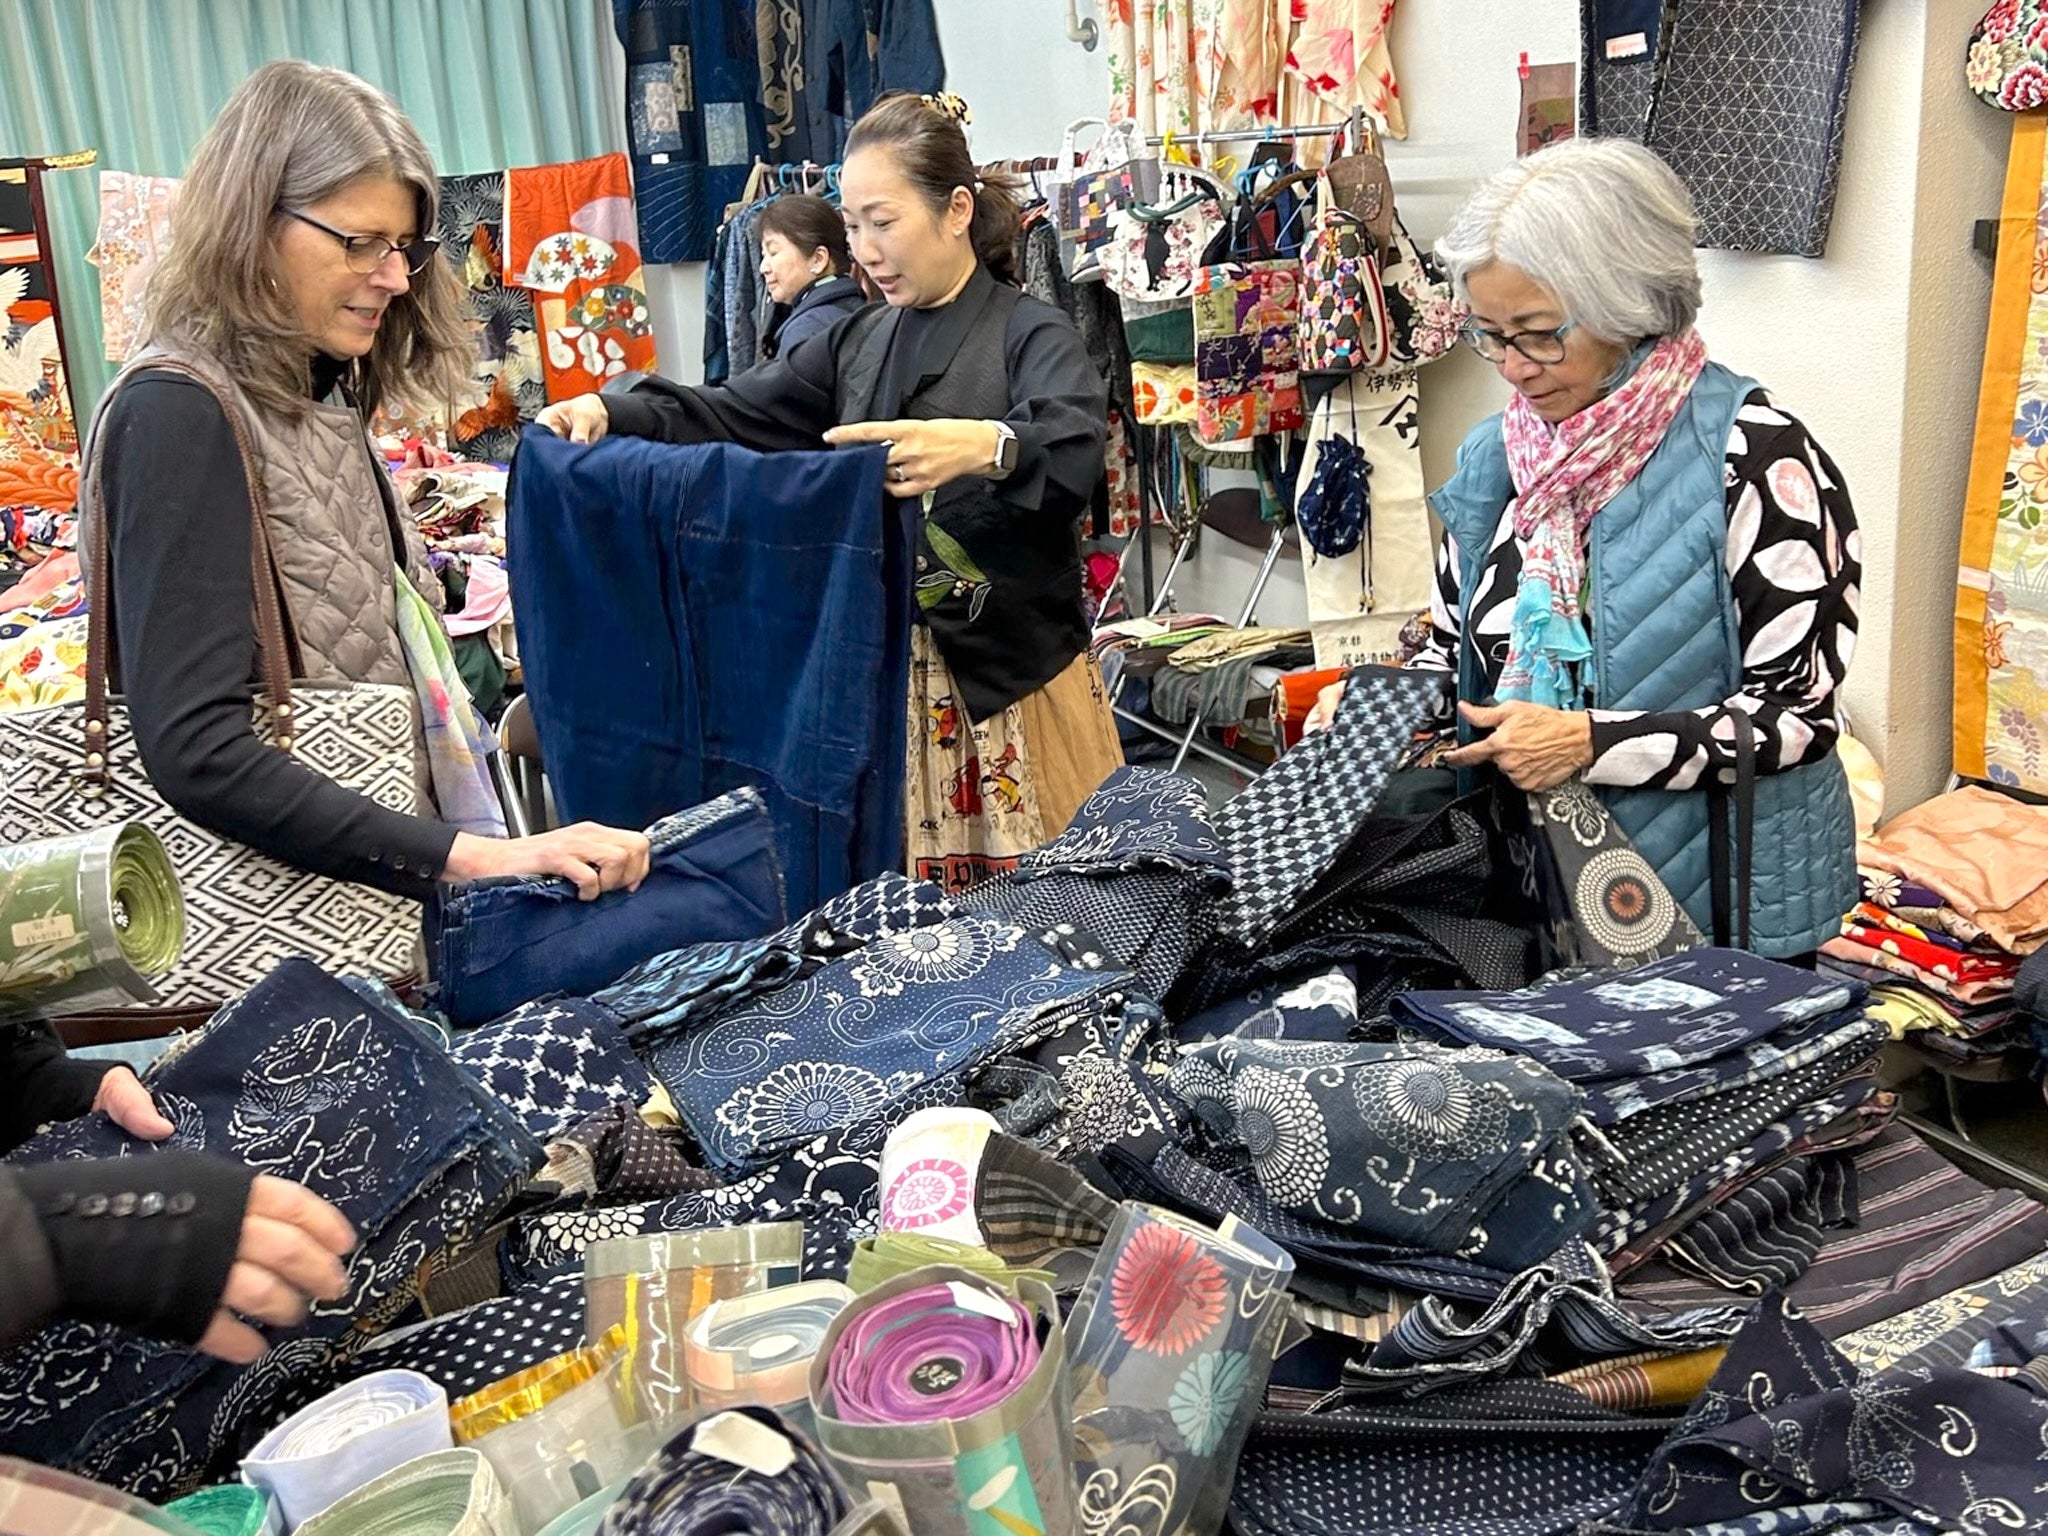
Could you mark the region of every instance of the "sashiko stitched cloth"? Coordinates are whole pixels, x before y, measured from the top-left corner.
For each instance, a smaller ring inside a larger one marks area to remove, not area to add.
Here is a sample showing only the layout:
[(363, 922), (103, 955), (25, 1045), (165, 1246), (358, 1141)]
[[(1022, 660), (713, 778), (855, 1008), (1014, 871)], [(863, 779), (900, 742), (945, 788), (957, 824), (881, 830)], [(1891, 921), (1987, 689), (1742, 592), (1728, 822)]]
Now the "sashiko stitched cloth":
[[(361, 1240), (349, 1262), (350, 1292), (336, 1303), (315, 1303), (302, 1326), (268, 1330), (271, 1349), (245, 1368), (107, 1327), (59, 1322), (0, 1358), (0, 1437), (14, 1453), (161, 1500), (191, 1491), (211, 1474), (230, 1472), (239, 1453), (280, 1418), (322, 1391), (383, 1322), (406, 1307), (419, 1266), (474, 1242), (541, 1161), (541, 1148), (513, 1115), (410, 1022), (376, 1007), (305, 960), (292, 959), (218, 1014), (201, 1037), (153, 1076), (152, 1090), (176, 1134), (162, 1146), (222, 1153), (270, 1174), (300, 1182), (339, 1207)], [(16, 1151), (9, 1161), (149, 1156), (151, 1148), (95, 1115), (57, 1126)]]

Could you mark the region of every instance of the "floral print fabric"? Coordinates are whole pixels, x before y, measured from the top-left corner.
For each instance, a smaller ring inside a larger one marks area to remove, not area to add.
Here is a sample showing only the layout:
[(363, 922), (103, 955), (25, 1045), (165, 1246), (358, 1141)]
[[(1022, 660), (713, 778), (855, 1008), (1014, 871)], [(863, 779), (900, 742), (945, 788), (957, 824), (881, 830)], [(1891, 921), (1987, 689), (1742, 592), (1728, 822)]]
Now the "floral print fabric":
[(1299, 356), (1300, 269), (1295, 262), (1262, 261), (1204, 266), (1198, 270), (1194, 286), (1194, 318), (1197, 382), (1196, 435), (1212, 446), (1300, 428), (1305, 422)]
[(2048, 103), (2048, 9), (2037, 0), (1996, 0), (1973, 31), (1966, 55), (1966, 79), (1971, 90), (1987, 103), (2010, 112), (2024, 112)]
[(96, 240), (86, 259), (99, 269), (102, 330), (105, 356), (112, 362), (124, 362), (144, 339), (142, 302), (145, 286), (169, 241), (171, 212), (179, 186), (178, 180), (103, 169), (99, 177), (100, 217)]
[(1082, 1531), (1113, 1530), (1117, 1511), (1151, 1510), (1154, 1517), (1143, 1529), (1196, 1533), (1220, 1531), (1241, 1448), (1258, 1411), (1286, 1317), (1293, 1260), (1259, 1232), (1230, 1218), (1216, 1231), (1159, 1208), (1126, 1203), (1108, 1233), (1068, 1323)]
[(625, 155), (615, 154), (575, 163), (511, 170), (506, 177), (503, 279), (532, 293), (541, 341), (541, 358), (549, 399), (555, 402), (600, 389), (608, 380), (626, 372), (652, 371), (656, 366), (655, 343), (641, 263), (630, 173)]
[(500, 173), (441, 177), (438, 227), (442, 256), (457, 272), (478, 349), (467, 394), (457, 401), (445, 428), (450, 449), (472, 460), (509, 463), (521, 430), (547, 402), (533, 294), (507, 280), (504, 267), (506, 175)]
[(713, 1167), (737, 1173), (828, 1133), (868, 1121), (919, 1086), (1030, 1039), (1049, 1010), (1100, 989), (1103, 977), (1069, 969), (1024, 931), (970, 914), (927, 927), (882, 934), (860, 951), (753, 1003), (733, 1009), (656, 1057), (656, 1069)]
[(1405, 137), (1405, 121), (1386, 39), (1396, 0), (1153, 0), (1109, 0), (1105, 7), (1112, 118), (1136, 118), (1145, 134), (1187, 134), (1281, 122), (1321, 123), (1339, 120), (1355, 105), (1364, 107), (1391, 137)]
[[(1451, 1050), (1429, 1045), (1338, 1044), (1234, 1037), (1191, 1052), (1173, 1078), (1176, 1090), (1242, 1148), (1264, 1193), (1289, 1211), (1432, 1252), (1461, 1253), (1510, 1269), (1537, 1262), (1591, 1225), (1598, 1205), (1567, 1136), (1581, 1104), (1576, 1090), (1545, 1068), (1521, 1058), (1485, 1050)], [(1519, 1186), (1531, 1179), (1541, 1186), (1516, 1199)]]

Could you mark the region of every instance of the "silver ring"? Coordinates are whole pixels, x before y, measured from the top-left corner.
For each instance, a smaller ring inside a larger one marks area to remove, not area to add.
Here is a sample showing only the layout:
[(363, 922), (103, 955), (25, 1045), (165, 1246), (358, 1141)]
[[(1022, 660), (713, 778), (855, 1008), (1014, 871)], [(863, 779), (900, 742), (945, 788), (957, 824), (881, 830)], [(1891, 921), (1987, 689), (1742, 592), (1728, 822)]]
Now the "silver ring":
[(891, 467), (891, 476), (894, 481), (901, 482), (907, 478), (907, 473), (903, 465), (896, 465)]

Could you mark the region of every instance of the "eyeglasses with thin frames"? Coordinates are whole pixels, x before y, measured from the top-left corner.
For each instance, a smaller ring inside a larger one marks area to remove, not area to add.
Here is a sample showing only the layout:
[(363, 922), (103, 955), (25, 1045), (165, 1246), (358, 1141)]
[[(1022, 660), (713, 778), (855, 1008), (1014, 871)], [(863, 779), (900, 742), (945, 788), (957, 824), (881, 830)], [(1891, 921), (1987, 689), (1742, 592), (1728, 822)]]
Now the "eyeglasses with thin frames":
[(394, 252), (402, 258), (409, 276), (418, 274), (432, 261), (441, 244), (437, 237), (421, 237), (400, 246), (379, 235), (350, 234), (332, 227), (297, 209), (283, 208), (283, 213), (334, 238), (342, 245), (346, 262), (351, 270), (364, 276), (376, 272)]
[(1469, 324), (1462, 329), (1460, 338), (1490, 363), (1500, 363), (1511, 347), (1532, 362), (1547, 365), (1562, 361), (1566, 352), (1566, 338), (1577, 326), (1577, 321), (1569, 321), (1556, 328), (1504, 333)]

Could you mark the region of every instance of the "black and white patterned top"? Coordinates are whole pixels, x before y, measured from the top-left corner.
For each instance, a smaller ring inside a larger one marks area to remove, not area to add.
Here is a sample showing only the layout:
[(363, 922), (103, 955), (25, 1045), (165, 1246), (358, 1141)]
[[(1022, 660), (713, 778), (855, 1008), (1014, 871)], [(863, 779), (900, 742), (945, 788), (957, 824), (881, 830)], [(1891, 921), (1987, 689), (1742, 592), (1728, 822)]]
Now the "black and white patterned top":
[[(1690, 789), (1708, 773), (1734, 767), (1730, 710), (1746, 711), (1755, 727), (1757, 772), (1769, 773), (1826, 759), (1841, 731), (1836, 696), (1855, 647), (1860, 613), (1861, 541), (1848, 491), (1833, 461), (1798, 420), (1774, 406), (1761, 388), (1749, 394), (1730, 437), (1725, 462), (1728, 521), (1727, 562), (1744, 650), (1743, 688), (1721, 704), (1690, 711), (1592, 711), (1595, 760), (1584, 776), (1593, 785)], [(1498, 682), (1523, 561), (1510, 519), (1503, 517), (1472, 605), (1479, 648), (1490, 683)], [(1455, 670), (1460, 637), (1461, 565), (1447, 536), (1439, 545), (1430, 632), (1410, 666)]]

